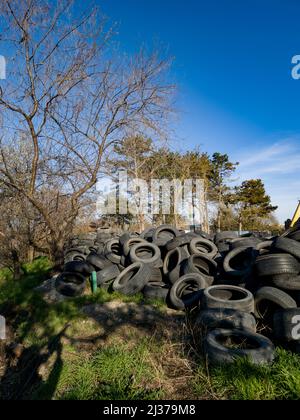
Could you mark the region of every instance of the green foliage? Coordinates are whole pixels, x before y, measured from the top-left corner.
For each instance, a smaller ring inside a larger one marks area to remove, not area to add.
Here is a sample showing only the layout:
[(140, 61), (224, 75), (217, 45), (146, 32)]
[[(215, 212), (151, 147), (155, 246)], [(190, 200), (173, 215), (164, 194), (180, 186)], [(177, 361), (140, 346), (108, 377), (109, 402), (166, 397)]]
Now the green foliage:
[(229, 201), (227, 200), (231, 190), (228, 184), (228, 182), (239, 164), (238, 162), (233, 163), (229, 159), (229, 155), (219, 153), (215, 152), (210, 160), (209, 183), (208, 197), (210, 201), (217, 203), (217, 218), (215, 222), (215, 229), (222, 230), (228, 229), (228, 225), (230, 219), (232, 219), (230, 210), (232, 210), (228, 208)]
[(33, 292), (33, 288), (38, 286), (42, 281), (46, 279), (51, 268), (51, 265), (48, 259), (44, 257), (39, 257), (31, 263), (26, 264), (22, 267), (25, 274), (22, 279), (17, 281), (13, 279), (13, 274), (7, 269), (0, 270), (0, 306), (6, 304), (20, 305), (21, 304), (25, 305), (32, 298)]
[(237, 210), (239, 223), (241, 223), (244, 229), (252, 230), (257, 229), (257, 223), (263, 218), (270, 216), (277, 208), (277, 206), (272, 206), (270, 196), (266, 195), (265, 187), (261, 179), (252, 179), (244, 181), (240, 186), (235, 188), (235, 192), (231, 197), (231, 202), (237, 206)]
[(300, 356), (292, 354), (282, 349), (278, 349), (275, 364), (259, 367), (251, 364), (245, 360), (238, 360), (235, 364), (211, 368), (209, 372), (209, 377), (205, 372), (203, 366), (199, 367), (196, 373), (193, 383), (196, 393), (200, 395), (208, 391), (214, 398), (221, 399), (244, 400), (264, 400), (285, 399), (298, 400), (300, 393), (300, 371), (299, 367), (300, 361)]
[(261, 179), (252, 179), (243, 182), (240, 186), (236, 188), (236, 193), (237, 195), (236, 200), (239, 202), (244, 203), (245, 207), (248, 206), (254, 206), (259, 207), (263, 215), (267, 214), (271, 211), (277, 210), (277, 207), (273, 207), (270, 203), (271, 201), (270, 196), (266, 195), (265, 187)]
[(228, 192), (228, 187), (226, 186), (226, 182), (232, 175), (236, 169), (239, 164), (238, 162), (233, 163), (229, 161), (229, 156), (226, 154), (214, 153), (211, 159), (211, 169), (209, 175), (211, 194), (216, 194), (217, 198), (221, 193), (222, 197), (227, 190)]

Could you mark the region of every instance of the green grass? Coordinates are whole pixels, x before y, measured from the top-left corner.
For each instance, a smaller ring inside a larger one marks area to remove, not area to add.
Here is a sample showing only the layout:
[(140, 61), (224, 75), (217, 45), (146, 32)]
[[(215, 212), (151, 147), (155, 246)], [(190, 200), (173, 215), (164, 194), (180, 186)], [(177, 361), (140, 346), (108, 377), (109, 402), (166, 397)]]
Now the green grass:
[(233, 364), (212, 368), (207, 372), (203, 365), (196, 370), (193, 384), (196, 394), (201, 395), (208, 393), (212, 398), (238, 400), (268, 400), (287, 399), (296, 400), (300, 399), (300, 356), (291, 353), (285, 350), (278, 348), (276, 352), (276, 361), (271, 365), (258, 367), (245, 360), (238, 360)]
[[(151, 384), (154, 377), (153, 370), (148, 361), (150, 354), (150, 350), (147, 342), (142, 342), (133, 348), (129, 348), (125, 345), (109, 346), (97, 352), (89, 357), (79, 357), (75, 353), (64, 363), (56, 389), (54, 399), (83, 400), (123, 400), (146, 399), (158, 399), (162, 394), (161, 389), (147, 388), (147, 384)], [(47, 398), (49, 388), (52, 389), (51, 380), (41, 386), (35, 393), (35, 398), (40, 399)]]

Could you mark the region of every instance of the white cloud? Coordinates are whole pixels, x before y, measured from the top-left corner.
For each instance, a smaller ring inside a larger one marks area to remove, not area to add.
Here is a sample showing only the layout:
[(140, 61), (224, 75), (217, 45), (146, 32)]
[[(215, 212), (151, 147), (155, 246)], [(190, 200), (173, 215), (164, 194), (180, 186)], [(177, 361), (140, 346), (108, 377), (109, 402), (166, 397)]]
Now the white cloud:
[(296, 147), (292, 144), (286, 141), (282, 142), (278, 142), (272, 145), (261, 150), (250, 151), (246, 154), (251, 156), (244, 158), (241, 162), (241, 167), (248, 167), (254, 164), (264, 164), (267, 162), (272, 162), (281, 158), (285, 155), (293, 152)]
[(249, 147), (245, 153), (245, 150), (238, 152), (232, 160), (236, 160), (240, 162), (234, 181), (235, 184), (239, 183), (246, 179), (256, 179), (261, 178), (264, 182), (266, 187), (267, 193), (271, 196), (273, 204), (278, 205), (277, 216), (280, 221), (284, 222), (287, 218), (291, 218), (300, 197), (300, 137), (294, 137), (278, 141), (267, 147), (253, 148)]

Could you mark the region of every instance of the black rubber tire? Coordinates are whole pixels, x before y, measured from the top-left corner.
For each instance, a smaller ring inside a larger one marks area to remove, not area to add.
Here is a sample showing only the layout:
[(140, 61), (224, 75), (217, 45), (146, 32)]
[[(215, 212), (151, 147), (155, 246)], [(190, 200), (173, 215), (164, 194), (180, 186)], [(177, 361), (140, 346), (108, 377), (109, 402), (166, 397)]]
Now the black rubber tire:
[(154, 227), (150, 227), (146, 229), (140, 234), (140, 237), (146, 240), (147, 241), (152, 242), (153, 234), (155, 230), (155, 228)]
[(230, 241), (230, 248), (232, 249), (236, 249), (241, 247), (256, 248), (257, 245), (262, 242), (261, 239), (252, 237), (248, 237), (250, 238), (238, 238)]
[(221, 241), (225, 241), (234, 239), (238, 238), (238, 236), (237, 232), (233, 231), (222, 231), (224, 232), (220, 232), (216, 233), (214, 240), (214, 241), (216, 245)]
[(126, 267), (121, 264), (117, 264), (117, 266), (120, 272), (122, 272)]
[(217, 246), (218, 250), (218, 251), (221, 255), (225, 255), (226, 254), (230, 251), (230, 247), (229, 243), (219, 242)]
[(112, 238), (112, 234), (111, 233), (103, 232), (99, 232), (97, 235), (96, 241), (94, 242), (102, 243), (102, 244), (106, 242), (110, 239)]
[(176, 237), (180, 234), (178, 230), (173, 226), (169, 225), (162, 225), (155, 229), (153, 233), (153, 237), (152, 241), (158, 246), (164, 246), (170, 241)]
[(86, 260), (88, 263), (92, 265), (95, 269), (95, 271), (103, 270), (104, 268), (112, 265), (112, 262), (107, 259), (102, 255), (97, 254), (93, 253), (91, 253), (87, 256)]
[(205, 256), (213, 259), (218, 253), (218, 249), (215, 244), (211, 241), (200, 237), (201, 238), (193, 238), (190, 242), (188, 246), (190, 254), (193, 255), (193, 254), (202, 255), (204, 254)]
[(298, 259), (300, 259), (300, 243), (297, 241), (293, 239), (279, 237), (274, 240), (272, 248), (276, 251), (282, 252), (286, 252), (291, 255)]
[(137, 262), (123, 270), (120, 274), (116, 279), (113, 284), (113, 289), (116, 291), (126, 295), (133, 295), (141, 292), (144, 288), (149, 282), (151, 278), (151, 273), (152, 273), (151, 269), (148, 265), (141, 262)]
[[(300, 338), (300, 308), (293, 308), (291, 309), (286, 309), (275, 312), (273, 319), (273, 329), (274, 337), (278, 340), (283, 342), (298, 341)], [(295, 333), (299, 334), (299, 336), (294, 336)]]
[(272, 277), (271, 282), (274, 286), (279, 288), (282, 289), (290, 291), (300, 291), (300, 275), (296, 276), (286, 275), (275, 275), (273, 276)]
[(196, 273), (200, 274), (205, 277), (208, 285), (212, 284), (217, 274), (217, 263), (213, 260), (209, 258), (204, 255), (197, 255), (193, 255), (183, 262), (182, 267), (183, 273), (186, 274), (192, 273)]
[(84, 262), (86, 260), (86, 256), (83, 254), (76, 251), (72, 251), (67, 253), (64, 258), (64, 263), (66, 264), (73, 261), (77, 261)]
[(189, 244), (193, 238), (197, 237), (197, 235), (190, 233), (185, 233), (187, 234), (182, 234), (173, 239), (166, 244), (166, 250), (169, 251), (170, 251), (176, 248), (184, 246)]
[(181, 246), (179, 249), (181, 250), (182, 257), (182, 261), (186, 260), (187, 259), (191, 256), (188, 249), (188, 245), (183, 245), (185, 246)]
[(119, 241), (122, 248), (123, 250), (124, 248), (124, 246), (129, 239), (135, 239), (140, 237), (137, 233), (127, 232), (123, 233), (119, 238)]
[(167, 302), (167, 298), (169, 294), (169, 290), (170, 290), (167, 286), (163, 284), (157, 285), (147, 284), (144, 288), (142, 292), (145, 298), (148, 299), (155, 299), (161, 300), (166, 303)]
[(126, 255), (122, 255), (121, 257), (120, 264), (121, 265), (124, 267), (128, 266), (127, 261), (129, 260), (124, 256)]
[[(209, 332), (204, 341), (204, 349), (209, 361), (212, 365), (220, 365), (234, 363), (237, 359), (244, 358), (248, 359), (253, 364), (258, 365), (269, 364), (273, 362), (275, 357), (275, 348), (272, 342), (267, 338), (261, 335), (246, 330), (230, 329), (216, 329)], [(248, 344), (250, 348), (229, 348), (226, 342), (233, 339), (238, 343)]]
[(109, 285), (119, 276), (120, 272), (120, 270), (117, 265), (114, 264), (112, 265), (104, 268), (104, 269), (97, 272), (97, 284), (99, 287)]
[(203, 230), (196, 229), (193, 231), (189, 231), (189, 233), (194, 234), (198, 237), (203, 237), (201, 238), (212, 240), (211, 238), (214, 238), (214, 234), (211, 235), (203, 231)]
[(87, 263), (89, 262), (83, 261), (74, 260), (69, 262), (64, 265), (64, 272), (73, 272), (81, 274), (85, 276), (89, 276), (94, 270), (94, 268), (91, 264)]
[(87, 247), (83, 246), (77, 246), (75, 247), (70, 247), (65, 250), (64, 254), (66, 257), (69, 253), (73, 253), (75, 252), (81, 255), (88, 255), (89, 252)]
[(150, 285), (155, 284), (162, 283), (162, 279), (163, 277), (162, 272), (160, 268), (151, 267), (151, 275), (150, 279), (148, 283)]
[(254, 267), (257, 274), (261, 277), (268, 277), (279, 274), (290, 274), (297, 275), (300, 271), (300, 265), (298, 261), (292, 256), (288, 254), (268, 254), (257, 257), (256, 259)]
[(82, 275), (78, 273), (74, 273), (64, 272), (57, 277), (55, 281), (55, 287), (58, 293), (68, 297), (76, 297), (81, 295), (84, 291), (86, 284), (86, 278)]
[(200, 312), (195, 321), (195, 328), (199, 327), (205, 331), (214, 329), (218, 328), (229, 329), (236, 329), (249, 330), (256, 333), (256, 321), (253, 315), (249, 313), (244, 312), (231, 309), (226, 309), (220, 308), (218, 309), (208, 309), (200, 311)]
[(163, 267), (163, 272), (164, 274), (173, 285), (179, 278), (180, 276), (181, 265), (182, 259), (182, 252), (181, 248), (175, 248), (167, 253), (164, 260)]
[(271, 247), (273, 243), (274, 242), (269, 240), (267, 241), (263, 241), (256, 245), (255, 250), (256, 251), (257, 251), (259, 255), (266, 254), (264, 253), (269, 253)]
[(130, 250), (129, 257), (131, 263), (138, 262), (142, 262), (146, 264), (150, 264), (156, 267), (160, 267), (162, 265), (161, 258), (161, 253), (159, 247), (152, 243), (148, 243), (144, 242), (146, 243), (137, 244), (132, 246)]
[[(224, 260), (223, 264), (223, 268), (226, 273), (231, 276), (238, 277), (243, 277), (248, 275), (251, 273), (254, 261), (254, 256), (251, 250), (247, 247), (239, 247), (234, 249), (227, 254)], [(240, 263), (241, 265), (238, 267), (233, 267), (234, 259), (238, 258), (236, 257), (243, 258)]]
[(195, 306), (200, 303), (202, 292), (206, 287), (206, 280), (199, 274), (194, 273), (190, 273), (183, 276), (178, 279), (173, 285), (170, 291), (170, 300), (174, 308), (179, 310), (183, 310), (190, 307)]
[(289, 238), (299, 242), (300, 240), (300, 230), (298, 230), (288, 235)]
[[(260, 319), (264, 319), (267, 321), (273, 318), (274, 313), (279, 309), (283, 309), (296, 308), (297, 304), (293, 298), (283, 291), (273, 287), (266, 286), (259, 289), (255, 294), (255, 311), (254, 311), (256, 318)], [(263, 305), (263, 301), (266, 305), (267, 302), (267, 306)]]
[[(217, 309), (224, 308), (238, 310), (243, 312), (252, 313), (254, 312), (254, 298), (251, 292), (243, 288), (237, 286), (227, 285), (219, 285), (217, 286), (212, 286), (204, 290), (202, 301), (203, 307), (205, 309)], [(227, 297), (226, 292), (231, 292)]]
[(142, 238), (138, 237), (132, 237), (125, 241), (125, 242), (122, 248), (123, 249), (123, 253), (126, 258), (129, 255), (130, 251), (131, 248), (136, 244), (145, 243), (143, 244), (148, 244), (148, 242)]
[[(102, 243), (96, 242), (93, 248), (97, 251), (93, 251), (98, 254), (103, 254), (104, 248), (104, 243)], [(94, 252), (91, 250), (90, 248), (90, 252)]]
[(104, 249), (104, 253), (105, 257), (113, 263), (116, 264), (120, 264), (121, 262), (122, 249), (120, 244), (119, 239), (115, 238), (110, 240), (106, 242)]
[(132, 238), (132, 234), (130, 232), (126, 232), (119, 237), (119, 242), (122, 248), (124, 248), (125, 243), (130, 239)]

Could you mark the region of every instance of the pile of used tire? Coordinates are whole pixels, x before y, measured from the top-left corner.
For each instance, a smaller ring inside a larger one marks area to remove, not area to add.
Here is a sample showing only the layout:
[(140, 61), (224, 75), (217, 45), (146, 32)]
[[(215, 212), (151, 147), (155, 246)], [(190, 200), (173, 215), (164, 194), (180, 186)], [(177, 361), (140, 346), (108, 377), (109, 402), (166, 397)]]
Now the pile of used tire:
[(285, 235), (267, 239), (258, 236), (240, 237), (234, 232), (221, 232), (210, 237), (202, 232), (183, 232), (169, 225), (163, 225), (156, 228), (150, 228), (141, 233), (126, 233), (114, 238), (95, 237), (92, 244), (90, 238), (80, 246), (74, 246), (66, 250), (64, 272), (56, 279), (56, 287), (59, 292), (68, 296), (78, 296), (84, 291), (87, 277), (94, 273), (98, 287), (108, 290), (113, 290), (126, 295), (133, 295), (141, 292), (148, 299), (161, 299), (171, 308), (188, 312), (193, 323), (193, 330), (197, 338), (201, 338), (202, 348), (209, 361), (214, 364), (229, 363), (236, 359), (245, 357), (255, 364), (271, 363), (275, 356), (275, 344), (299, 352), (300, 348), (300, 247), (300, 230)]

